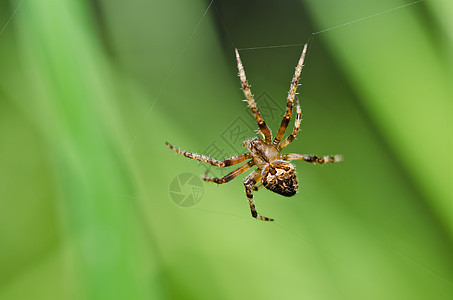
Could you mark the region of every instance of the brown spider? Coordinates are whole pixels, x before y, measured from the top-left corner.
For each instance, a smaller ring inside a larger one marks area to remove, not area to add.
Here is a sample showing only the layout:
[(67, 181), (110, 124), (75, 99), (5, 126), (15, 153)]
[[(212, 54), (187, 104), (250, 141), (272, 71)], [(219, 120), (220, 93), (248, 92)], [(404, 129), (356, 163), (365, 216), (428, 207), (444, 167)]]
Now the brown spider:
[[(245, 190), (248, 198), (252, 216), (263, 221), (274, 221), (270, 218), (264, 217), (257, 213), (253, 197), (252, 190), (256, 191), (263, 185), (268, 189), (284, 196), (293, 196), (298, 190), (298, 183), (296, 175), (295, 168), (288, 160), (301, 160), (312, 163), (329, 163), (342, 161), (341, 155), (319, 157), (312, 155), (305, 155), (292, 153), (284, 154), (279, 153), (294, 140), (298, 134), (301, 121), (301, 110), (296, 92), (307, 48), (307, 44), (305, 44), (292, 81), (288, 94), (286, 111), (277, 134), (273, 140), (271, 132), (256, 106), (254, 99), (247, 81), (244, 69), (237, 49), (235, 50), (239, 72), (243, 90), (249, 105), (257, 121), (260, 133), (263, 137), (257, 137), (243, 142), (243, 146), (247, 148), (249, 152), (220, 161), (200, 155), (184, 151), (171, 145), (167, 141), (166, 145), (173, 150), (189, 158), (201, 161), (219, 167), (225, 167), (237, 164), (249, 159), (252, 159), (242, 166), (221, 178), (203, 176), (203, 180), (220, 184), (228, 182), (237, 176), (249, 170), (252, 166), (256, 165), (257, 169), (250, 173), (244, 181)], [(295, 98), (297, 113), (293, 132), (281, 142), (291, 117)], [(260, 180), (262, 184), (256, 185)]]

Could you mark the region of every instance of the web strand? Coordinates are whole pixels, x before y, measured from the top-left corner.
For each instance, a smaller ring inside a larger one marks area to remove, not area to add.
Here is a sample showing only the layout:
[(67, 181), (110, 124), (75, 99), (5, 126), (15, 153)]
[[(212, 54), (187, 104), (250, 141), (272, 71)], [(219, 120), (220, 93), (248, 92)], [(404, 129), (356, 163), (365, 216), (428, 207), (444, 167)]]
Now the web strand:
[(142, 123), (137, 130), (128, 148), (129, 153), (133, 147), (138, 136), (150, 114), (152, 110), (157, 102), (160, 95), (168, 83), (180, 61), (188, 46), (189, 45), (198, 29), (208, 12), (215, 0), (212, 0), (207, 7), (198, 22), (182, 49), (181, 52), (175, 62), (175, 63), (168, 74), (157, 95), (154, 102), (150, 106), (146, 115), (142, 121)]
[(385, 14), (404, 8), (421, 2), (425, 0), (418, 0), (411, 3), (406, 4), (396, 7), (383, 11), (364, 17), (357, 19), (329, 28), (320, 31), (314, 32), (311, 34), (315, 35), (329, 31), (343, 27), (362, 21), (375, 17)]
[(12, 14), (6, 23), (3, 27), (1, 31), (0, 30), (0, 35), (2, 35), (5, 30), (10, 23), (13, 19), (18, 11), (23, 2), (23, 0), (17, 5), (17, 6)]
[(280, 45), (264, 46), (245, 48), (240, 48), (236, 49), (239, 51), (248, 50), (257, 50), (262, 49), (277, 48), (294, 47), (298, 47), (306, 45), (304, 44), (309, 44), (313, 38), (314, 34), (312, 33), (306, 43), (288, 44)]
[(241, 48), (236, 49), (240, 51), (247, 50), (255, 50), (262, 49), (277, 48), (294, 47), (298, 46), (302, 46), (305, 44), (303, 43), (299, 43), (297, 44), (293, 44), (281, 45), (263, 46), (256, 47), (242, 48)]
[(214, 5), (215, 10), (218, 17), (223, 26), (224, 29), (233, 48), (234, 49), (236, 48), (228, 30), (224, 22), (222, 17), (221, 16), (216, 4), (213, 0), (212, 2)]
[[(382, 11), (365, 17), (360, 18), (344, 23), (325, 29), (319, 31), (313, 32), (311, 34), (309, 41), (316, 35), (323, 33), (343, 27), (356, 23), (385, 14), (411, 6), (420, 3), (426, 0), (418, 0), (413, 2)], [(237, 50), (255, 50), (262, 49), (277, 48), (294, 47), (298, 47), (305, 44), (301, 43), (295, 44), (275, 45), (251, 47), (239, 48)]]

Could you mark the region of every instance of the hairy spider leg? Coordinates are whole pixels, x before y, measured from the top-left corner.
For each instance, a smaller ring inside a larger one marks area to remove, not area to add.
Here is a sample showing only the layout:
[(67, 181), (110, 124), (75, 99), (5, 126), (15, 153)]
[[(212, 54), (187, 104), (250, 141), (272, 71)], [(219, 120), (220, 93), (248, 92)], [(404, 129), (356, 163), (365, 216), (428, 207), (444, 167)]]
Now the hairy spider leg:
[(307, 44), (305, 44), (300, 58), (298, 64), (295, 69), (295, 73), (292, 80), (288, 94), (286, 111), (281, 123), (280, 127), (274, 139), (273, 144), (276, 145), (281, 141), (289, 123), (292, 114), (293, 104), (294, 99), (296, 96), (296, 90), (299, 85), (299, 81), (307, 49)]
[(252, 160), (235, 170), (227, 174), (221, 178), (213, 177), (208, 177), (204, 175), (202, 175), (202, 179), (205, 181), (209, 182), (213, 182), (219, 184), (227, 183), (239, 175), (245, 172), (251, 168), (254, 164), (254, 161)]
[(342, 155), (326, 156), (319, 157), (314, 155), (309, 155), (292, 153), (288, 153), (286, 154), (282, 154), (281, 157), (284, 160), (300, 160), (312, 163), (321, 163), (319, 164), (327, 163), (341, 162), (343, 159)]
[(252, 216), (257, 219), (265, 221), (273, 221), (273, 219), (261, 216), (256, 210), (254, 201), (252, 191), (256, 187), (254, 186), (261, 178), (261, 171), (262, 170), (258, 169), (250, 173), (244, 181), (244, 184), (249, 203)]
[(166, 141), (166, 145), (171, 149), (191, 159), (193, 159), (207, 163), (208, 163), (214, 166), (221, 167), (225, 167), (237, 164), (242, 162), (248, 159), (252, 158), (252, 157), (251, 153), (246, 153), (239, 155), (220, 161), (216, 160), (212, 158), (197, 154), (196, 154), (182, 150), (171, 145), (167, 142)]
[(302, 114), (299, 102), (298, 97), (296, 97), (296, 116), (295, 123), (293, 131), (279, 146), (280, 149), (284, 149), (287, 146), (293, 141), (294, 141), (299, 131), (300, 126), (301, 122), (301, 118)]
[(246, 78), (245, 72), (237, 49), (235, 49), (240, 79), (242, 84), (242, 88), (245, 95), (247, 99), (249, 106), (253, 113), (257, 121), (259, 129), (264, 138), (266, 142), (270, 142), (272, 138), (271, 132), (269, 128), (266, 124), (264, 120), (257, 107)]
[(253, 187), (253, 191), (257, 191), (264, 186), (262, 182), (260, 182)]

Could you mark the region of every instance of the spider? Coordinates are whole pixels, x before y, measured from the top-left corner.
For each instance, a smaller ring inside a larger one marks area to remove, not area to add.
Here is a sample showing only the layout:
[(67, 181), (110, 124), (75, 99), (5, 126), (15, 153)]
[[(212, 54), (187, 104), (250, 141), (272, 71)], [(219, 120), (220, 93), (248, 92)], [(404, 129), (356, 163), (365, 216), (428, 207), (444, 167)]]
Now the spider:
[[(169, 148), (189, 158), (204, 162), (217, 167), (226, 167), (241, 163), (249, 159), (249, 161), (237, 169), (229, 173), (221, 178), (202, 176), (204, 181), (220, 184), (226, 183), (255, 166), (258, 167), (248, 175), (244, 181), (245, 190), (252, 216), (257, 219), (265, 221), (272, 221), (274, 219), (261, 216), (256, 210), (252, 191), (258, 191), (262, 186), (278, 194), (289, 197), (295, 195), (298, 190), (298, 183), (295, 168), (289, 161), (294, 160), (300, 160), (312, 163), (330, 163), (343, 161), (342, 155), (328, 156), (320, 156), (291, 153), (281, 154), (281, 151), (295, 139), (299, 131), (301, 120), (301, 110), (296, 93), (307, 48), (307, 44), (305, 44), (293, 77), (288, 94), (286, 110), (277, 133), (273, 140), (271, 131), (265, 122), (257, 107), (250, 89), (237, 48), (235, 51), (242, 88), (249, 106), (255, 117), (262, 137), (256, 137), (243, 142), (243, 146), (250, 151), (221, 161), (205, 156), (184, 151), (165, 142)], [(294, 99), (297, 111), (294, 128), (291, 134), (282, 140), (292, 115)]]

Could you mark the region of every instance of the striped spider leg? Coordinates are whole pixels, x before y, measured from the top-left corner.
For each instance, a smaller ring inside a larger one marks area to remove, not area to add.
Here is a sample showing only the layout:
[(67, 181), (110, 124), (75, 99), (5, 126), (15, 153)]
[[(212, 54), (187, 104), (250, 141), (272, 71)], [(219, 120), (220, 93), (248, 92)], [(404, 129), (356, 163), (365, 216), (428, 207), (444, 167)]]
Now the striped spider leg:
[(246, 190), (246, 195), (248, 199), (251, 212), (252, 216), (253, 217), (260, 220), (267, 221), (273, 221), (273, 219), (261, 216), (256, 210), (252, 190), (258, 190), (259, 187), (256, 187), (255, 184), (261, 180), (261, 174), (260, 169), (257, 169), (248, 175), (244, 181), (244, 185)]
[(274, 139), (273, 144), (278, 145), (283, 137), (289, 123), (292, 114), (293, 104), (294, 99), (296, 98), (297, 104), (297, 114), (295, 123), (295, 127), (292, 136), (293, 136), (289, 141), (288, 138), (284, 141), (285, 145), (284, 147), (279, 146), (282, 149), (293, 140), (294, 140), (299, 130), (300, 125), (301, 121), (301, 110), (296, 95), (297, 87), (300, 85), (299, 82), (307, 49), (307, 44), (305, 44), (300, 58), (295, 70), (295, 73), (292, 80), (288, 94), (287, 101), (286, 111), (281, 123), (280, 127)]
[[(173, 146), (166, 141), (166, 145), (171, 149), (178, 153), (182, 154), (186, 157), (210, 164), (217, 167), (226, 167), (238, 164), (248, 159), (253, 158), (249, 152), (245, 153), (220, 161), (216, 160), (212, 158), (182, 150)], [(226, 183), (230, 181), (239, 175), (245, 172), (249, 169), (254, 165), (253, 160), (252, 160), (235, 170), (227, 174), (221, 178), (202, 176), (203, 181), (212, 182), (219, 184)]]
[[(219, 167), (225, 167), (241, 163), (249, 159), (249, 161), (221, 178), (203, 176), (203, 180), (220, 184), (226, 183), (255, 166), (258, 167), (248, 175), (244, 181), (244, 185), (249, 204), (252, 217), (265, 221), (273, 221), (273, 219), (261, 216), (256, 210), (252, 191), (258, 191), (262, 186), (276, 193), (289, 197), (294, 195), (298, 190), (298, 183), (295, 168), (289, 161), (300, 160), (312, 163), (332, 163), (344, 160), (341, 155), (329, 156), (318, 156), (292, 153), (286, 154), (280, 154), (282, 150), (295, 140), (300, 128), (302, 114), (298, 97), (296, 96), (307, 48), (307, 44), (305, 44), (288, 92), (286, 110), (276, 135), (273, 141), (271, 131), (265, 122), (257, 107), (250, 89), (237, 48), (235, 51), (241, 84), (249, 106), (255, 116), (261, 136), (243, 142), (243, 146), (249, 150), (249, 152), (220, 161), (201, 155), (188, 152), (172, 146), (167, 142), (167, 146), (173, 150), (189, 158), (204, 162)], [(296, 104), (296, 117), (293, 131), (282, 141), (292, 115), (294, 100)]]
[(272, 138), (271, 130), (269, 128), (266, 124), (264, 120), (257, 107), (250, 89), (250, 87), (247, 81), (244, 69), (237, 48), (235, 51), (239, 73), (239, 76), (241, 80), (242, 88), (248, 102), (248, 104), (257, 121), (260, 132), (264, 138), (266, 142), (270, 142)]

